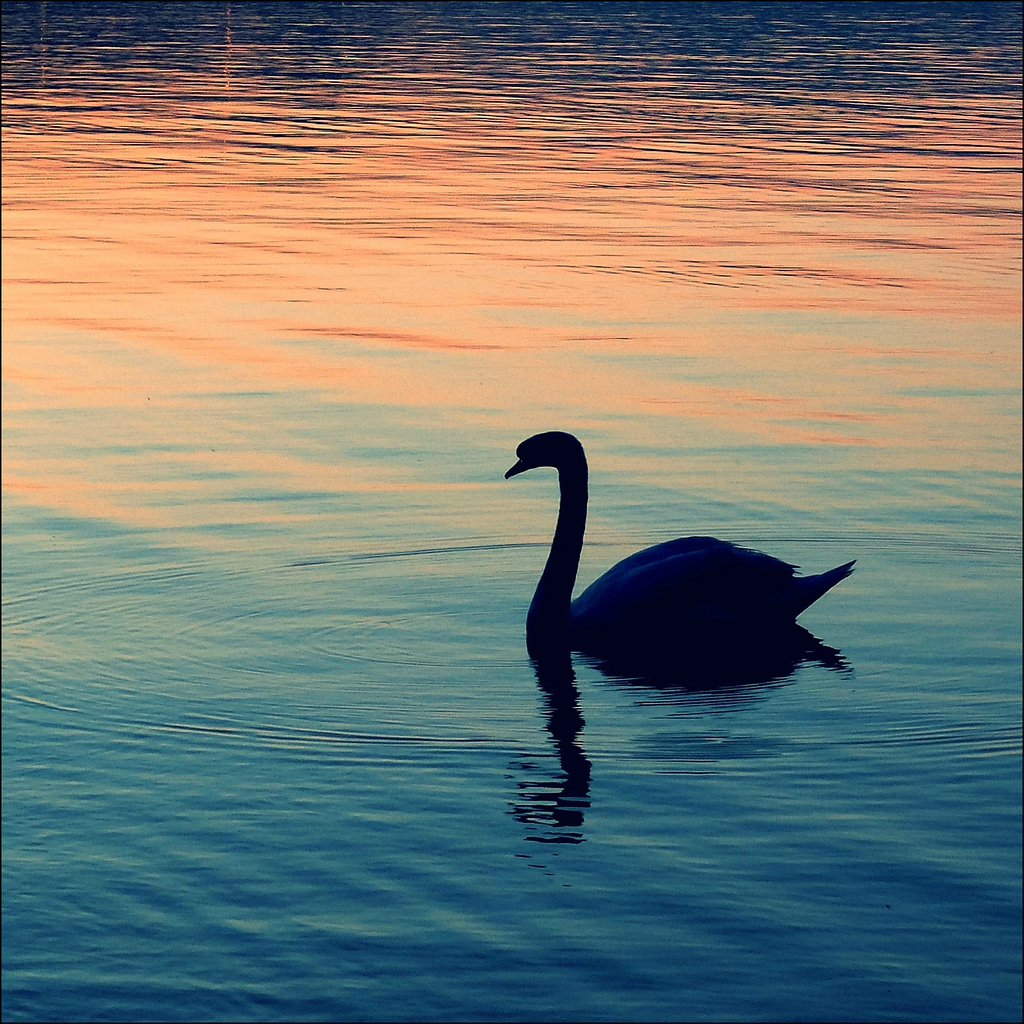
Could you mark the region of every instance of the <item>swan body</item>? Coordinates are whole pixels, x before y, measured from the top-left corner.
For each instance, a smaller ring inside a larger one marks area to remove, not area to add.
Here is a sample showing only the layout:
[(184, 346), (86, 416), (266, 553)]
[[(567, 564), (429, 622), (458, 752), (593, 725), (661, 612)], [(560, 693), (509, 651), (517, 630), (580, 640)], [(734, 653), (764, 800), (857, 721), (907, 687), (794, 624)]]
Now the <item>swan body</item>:
[(508, 478), (537, 467), (554, 467), (558, 472), (560, 491), (559, 513), (551, 549), (527, 616), (527, 643), (532, 656), (564, 648), (600, 655), (613, 655), (631, 651), (688, 653), (700, 644), (753, 636), (768, 639), (794, 626), (796, 616), (853, 571), (854, 561), (815, 576), (796, 576), (796, 567), (773, 557), (710, 537), (684, 537), (644, 549), (616, 564), (572, 601), (572, 597), (584, 535), (588, 495), (588, 467), (583, 447), (572, 434), (554, 431), (534, 435), (518, 445), (516, 464), (504, 475)]

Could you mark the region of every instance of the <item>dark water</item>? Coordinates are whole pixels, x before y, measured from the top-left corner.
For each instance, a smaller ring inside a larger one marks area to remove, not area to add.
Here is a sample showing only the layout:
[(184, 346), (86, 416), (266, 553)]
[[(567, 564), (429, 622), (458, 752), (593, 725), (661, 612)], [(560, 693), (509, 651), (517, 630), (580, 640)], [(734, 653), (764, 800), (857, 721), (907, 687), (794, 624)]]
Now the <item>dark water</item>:
[[(14, 4), (3, 6), (3, 1019), (347, 1019), (351, 1020), (1014, 1019), (1021, 1015), (1021, 12), (1018, 4), (649, 5)], [(553, 478), (501, 479), (521, 438), (546, 427), (577, 432), (591, 456), (591, 512), (580, 583), (637, 548), (679, 535), (713, 533), (818, 571), (856, 557), (858, 571), (801, 618), (819, 646), (736, 679), (720, 664), (654, 681), (621, 677), (584, 658), (538, 673), (525, 654), (524, 618), (555, 520)]]

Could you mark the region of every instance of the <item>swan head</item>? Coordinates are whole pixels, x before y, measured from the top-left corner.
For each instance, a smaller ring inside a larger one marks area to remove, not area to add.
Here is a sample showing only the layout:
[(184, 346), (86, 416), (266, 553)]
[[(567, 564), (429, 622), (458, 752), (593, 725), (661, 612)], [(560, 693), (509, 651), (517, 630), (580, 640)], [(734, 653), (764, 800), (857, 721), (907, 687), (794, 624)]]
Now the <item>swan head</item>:
[(544, 467), (554, 467), (560, 471), (581, 469), (586, 474), (586, 460), (582, 444), (571, 434), (560, 431), (549, 431), (530, 436), (515, 449), (518, 460), (505, 474), (506, 479), (535, 468)]

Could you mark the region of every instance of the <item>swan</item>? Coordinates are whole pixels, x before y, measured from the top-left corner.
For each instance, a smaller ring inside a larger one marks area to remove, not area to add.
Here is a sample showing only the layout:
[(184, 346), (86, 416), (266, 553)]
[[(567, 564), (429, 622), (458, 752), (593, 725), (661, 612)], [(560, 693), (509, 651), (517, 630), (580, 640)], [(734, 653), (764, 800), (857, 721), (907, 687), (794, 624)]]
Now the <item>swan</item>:
[(527, 614), (527, 647), (533, 658), (568, 649), (601, 656), (657, 651), (672, 656), (688, 654), (703, 645), (730, 646), (734, 641), (752, 638), (768, 642), (793, 630), (798, 615), (853, 571), (855, 560), (818, 575), (797, 577), (794, 566), (768, 555), (709, 537), (682, 537), (641, 550), (613, 566), (573, 600), (572, 596), (583, 543), (588, 499), (588, 465), (583, 447), (575, 435), (551, 430), (528, 437), (516, 449), (517, 462), (504, 474), (506, 479), (540, 467), (554, 467), (558, 472), (560, 499), (557, 522), (549, 554)]

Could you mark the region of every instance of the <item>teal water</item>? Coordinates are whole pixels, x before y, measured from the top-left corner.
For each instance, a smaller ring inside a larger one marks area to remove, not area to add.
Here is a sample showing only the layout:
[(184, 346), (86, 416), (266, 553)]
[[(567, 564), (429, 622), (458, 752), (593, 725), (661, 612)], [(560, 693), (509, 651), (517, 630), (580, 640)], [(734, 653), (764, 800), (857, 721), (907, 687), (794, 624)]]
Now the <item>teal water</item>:
[[(188, 5), (3, 5), (3, 1016), (5, 1020), (346, 1020), (1013, 1019), (1021, 1015), (1020, 8), (1014, 5)], [(502, 479), (522, 438), (548, 427), (577, 432), (591, 457), (591, 512), (579, 583), (638, 548), (680, 535), (712, 533), (819, 571), (856, 557), (857, 571), (800, 619), (832, 654), (783, 666), (756, 679), (629, 680), (576, 658), (573, 698), (552, 696), (525, 653), (524, 619), (555, 521), (554, 475)]]

